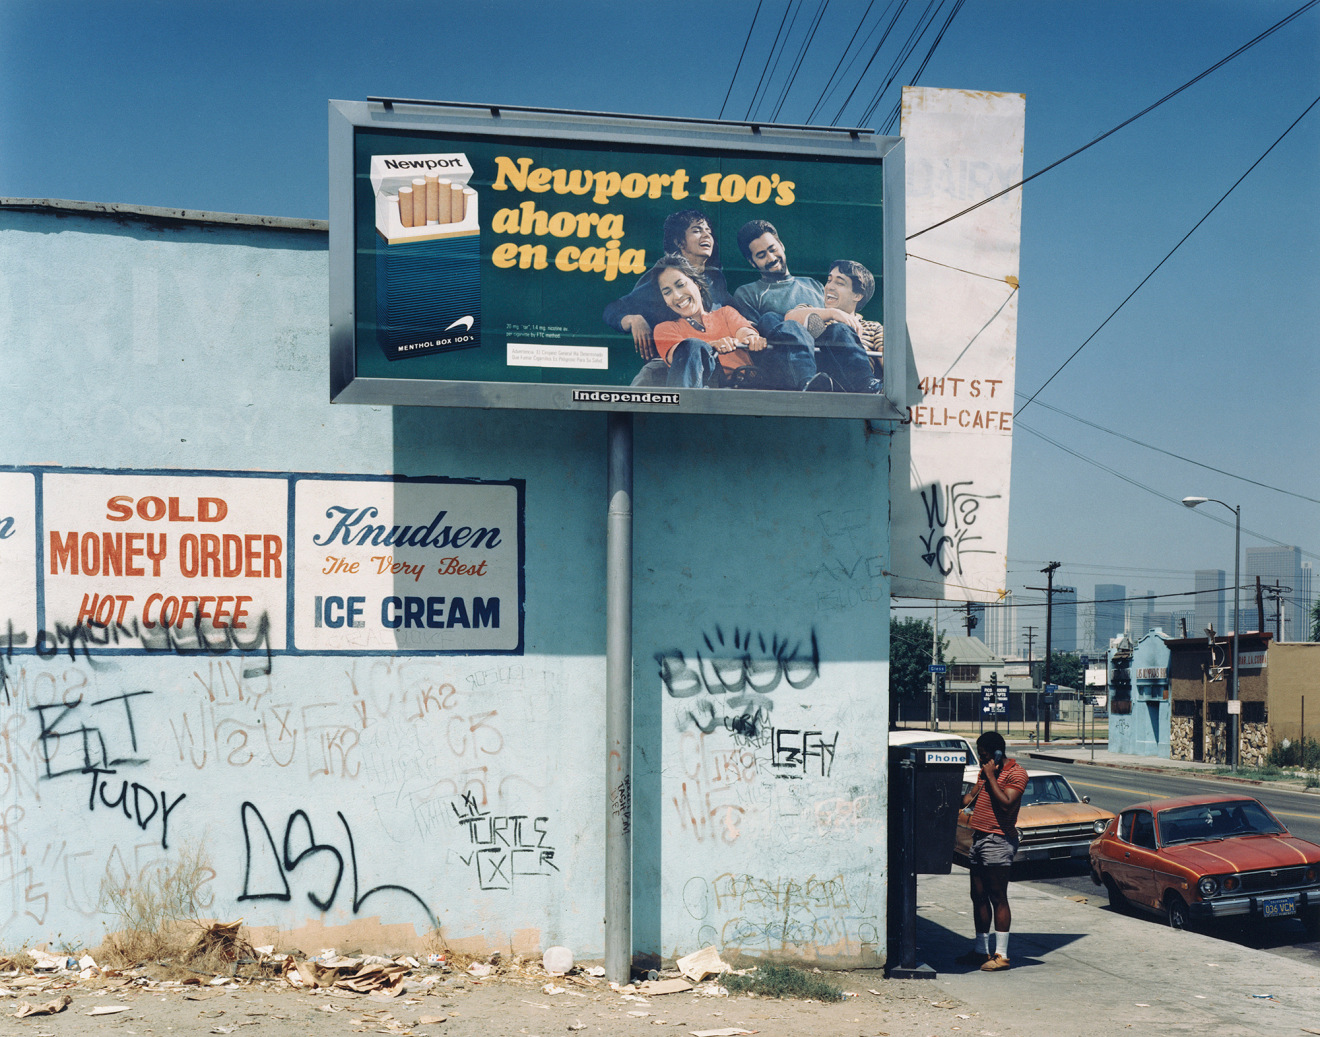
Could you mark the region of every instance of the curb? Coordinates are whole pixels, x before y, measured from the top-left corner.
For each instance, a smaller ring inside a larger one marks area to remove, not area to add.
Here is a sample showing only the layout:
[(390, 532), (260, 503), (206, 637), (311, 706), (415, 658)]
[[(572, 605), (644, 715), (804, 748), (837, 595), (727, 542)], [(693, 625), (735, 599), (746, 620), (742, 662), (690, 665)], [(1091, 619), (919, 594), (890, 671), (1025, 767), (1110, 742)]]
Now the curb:
[(1295, 781), (1272, 781), (1173, 767), (1119, 763), (1035, 752), (1028, 752), (1020, 754), (1030, 759), (1054, 763), (1077, 764), (1123, 770), (1185, 776), (1255, 787), (1266, 786), (1320, 796), (1320, 788), (1306, 786)]

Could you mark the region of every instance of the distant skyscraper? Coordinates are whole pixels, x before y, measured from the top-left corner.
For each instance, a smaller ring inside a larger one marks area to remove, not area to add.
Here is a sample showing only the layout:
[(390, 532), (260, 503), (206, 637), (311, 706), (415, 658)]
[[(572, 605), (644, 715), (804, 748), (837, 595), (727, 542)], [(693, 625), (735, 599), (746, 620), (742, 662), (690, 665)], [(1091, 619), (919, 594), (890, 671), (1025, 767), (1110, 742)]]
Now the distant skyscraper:
[(1095, 585), (1095, 632), (1093, 650), (1100, 654), (1107, 651), (1110, 641), (1125, 632), (1126, 597), (1126, 589), (1124, 585), (1110, 584)]
[(1017, 609), (1010, 591), (1001, 602), (986, 604), (981, 625), (982, 639), (990, 651), (1001, 658), (1014, 658), (1018, 656), (1017, 643)]
[(1077, 634), (1077, 591), (1075, 587), (1055, 587), (1051, 637), (1051, 651), (1076, 652), (1078, 647)]
[(1230, 628), (1226, 620), (1227, 580), (1225, 571), (1221, 569), (1197, 569), (1195, 573), (1195, 609), (1194, 628), (1190, 632), (1192, 637), (1206, 636), (1206, 627), (1212, 624), (1217, 634), (1222, 634)]
[(1241, 595), (1243, 613), (1242, 624), (1244, 631), (1256, 629), (1259, 624), (1254, 599), (1254, 586), (1258, 575), (1262, 585), (1291, 588), (1282, 593), (1282, 631), (1277, 631), (1275, 610), (1267, 603), (1264, 629), (1275, 633), (1281, 641), (1299, 641), (1309, 638), (1309, 613), (1312, 597), (1312, 570), (1310, 565), (1302, 565), (1300, 547), (1275, 547), (1247, 548), (1245, 552), (1245, 570)]

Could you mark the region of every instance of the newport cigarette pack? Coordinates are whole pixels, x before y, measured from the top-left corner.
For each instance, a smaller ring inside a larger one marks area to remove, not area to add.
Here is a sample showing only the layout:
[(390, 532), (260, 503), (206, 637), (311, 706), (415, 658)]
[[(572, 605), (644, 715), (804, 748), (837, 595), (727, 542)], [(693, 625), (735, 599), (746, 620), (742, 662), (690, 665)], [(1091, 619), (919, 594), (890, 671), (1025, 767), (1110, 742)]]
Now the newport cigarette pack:
[(382, 349), (389, 360), (480, 346), (480, 231), (477, 192), (467, 185), (473, 171), (465, 154), (372, 155), (370, 173), (375, 202), (375, 222), (377, 233), (377, 315)]

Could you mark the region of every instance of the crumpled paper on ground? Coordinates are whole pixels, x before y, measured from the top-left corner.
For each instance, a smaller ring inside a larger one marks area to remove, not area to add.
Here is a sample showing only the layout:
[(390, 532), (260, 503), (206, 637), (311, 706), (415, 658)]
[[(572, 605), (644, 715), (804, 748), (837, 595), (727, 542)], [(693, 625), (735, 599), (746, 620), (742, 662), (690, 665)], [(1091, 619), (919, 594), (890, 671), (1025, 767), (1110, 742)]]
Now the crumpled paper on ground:
[(35, 1005), (26, 1001), (20, 1003), (13, 1017), (20, 1018), (37, 1015), (55, 1014), (64, 1010), (72, 1003), (72, 996), (65, 994), (48, 1002)]

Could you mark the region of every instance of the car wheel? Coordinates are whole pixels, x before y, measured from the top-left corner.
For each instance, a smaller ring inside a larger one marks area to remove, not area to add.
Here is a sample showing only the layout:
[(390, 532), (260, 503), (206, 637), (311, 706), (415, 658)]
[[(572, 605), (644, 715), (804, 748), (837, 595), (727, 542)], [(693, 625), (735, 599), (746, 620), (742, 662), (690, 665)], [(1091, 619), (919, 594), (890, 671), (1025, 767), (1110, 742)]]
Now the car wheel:
[(1110, 875), (1104, 875), (1103, 884), (1106, 890), (1110, 907), (1115, 911), (1126, 912), (1128, 908), (1128, 902), (1123, 893), (1119, 890), (1115, 881)]
[(1166, 899), (1166, 917), (1171, 928), (1179, 930), (1190, 930), (1192, 926), (1190, 911), (1185, 901), (1178, 894), (1172, 893)]

